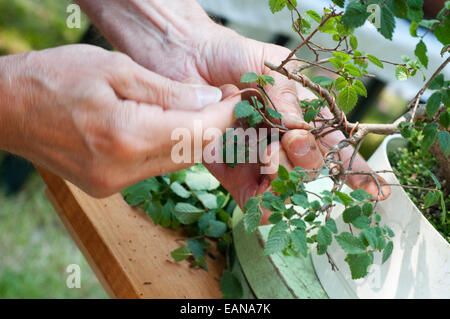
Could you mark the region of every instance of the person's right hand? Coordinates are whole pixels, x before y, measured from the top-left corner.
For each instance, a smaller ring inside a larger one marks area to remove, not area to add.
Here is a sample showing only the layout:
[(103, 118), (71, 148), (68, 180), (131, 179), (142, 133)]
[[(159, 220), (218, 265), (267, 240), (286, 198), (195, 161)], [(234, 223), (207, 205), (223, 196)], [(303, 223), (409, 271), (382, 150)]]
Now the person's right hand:
[(74, 45), (0, 58), (0, 149), (22, 156), (72, 182), (88, 193), (98, 197), (107, 196), (145, 178), (178, 170), (191, 165), (193, 163), (177, 164), (170, 159), (172, 147), (177, 141), (171, 141), (172, 131), (177, 128), (186, 128), (192, 133), (194, 129), (194, 120), (201, 121), (204, 129), (212, 127), (223, 131), (233, 123), (233, 107), (239, 100), (238, 96), (220, 102), (223, 96), (233, 95), (238, 89), (230, 85), (220, 89), (205, 85), (192, 85), (175, 82), (141, 67), (124, 54), (109, 52), (99, 48), (85, 45)]

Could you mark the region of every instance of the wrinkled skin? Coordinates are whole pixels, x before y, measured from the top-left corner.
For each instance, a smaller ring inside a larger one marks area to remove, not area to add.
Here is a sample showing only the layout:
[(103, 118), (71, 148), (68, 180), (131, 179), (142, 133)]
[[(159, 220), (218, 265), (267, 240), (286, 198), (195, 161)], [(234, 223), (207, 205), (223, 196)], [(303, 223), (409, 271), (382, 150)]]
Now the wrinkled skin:
[[(304, 123), (299, 107), (298, 100), (315, 98), (313, 93), (265, 67), (264, 62), (279, 63), (289, 54), (288, 50), (279, 46), (263, 43), (245, 38), (230, 30), (212, 22), (194, 0), (176, 0), (165, 2), (161, 0), (131, 1), (126, 6), (122, 0), (99, 1), (79, 0), (80, 4), (106, 37), (120, 50), (128, 54), (140, 64), (160, 74), (179, 81), (216, 85), (233, 84), (241, 88), (240, 77), (247, 72), (270, 75), (275, 78), (275, 86), (268, 88), (268, 93), (283, 116), (285, 125), (292, 130), (283, 136), (280, 143), (273, 143), (269, 146), (268, 155), (271, 161), (268, 165), (283, 165), (290, 169), (297, 166), (307, 169), (319, 168), (322, 164), (325, 147), (305, 130), (308, 126)], [(261, 175), (258, 164), (241, 164), (233, 169), (223, 164), (210, 164), (208, 168), (230, 192), (242, 208), (248, 198), (268, 189), (272, 175)], [(366, 175), (354, 175), (349, 177), (347, 183), (353, 188), (361, 187), (376, 197), (377, 193), (377, 184)], [(323, 142), (333, 146), (344, 137), (342, 133), (327, 135)], [(359, 154), (353, 166), (355, 170), (371, 170)], [(350, 159), (353, 149), (349, 147), (340, 152), (343, 159), (346, 164)], [(297, 66), (292, 62), (286, 66), (291, 69)], [(384, 193), (389, 195), (389, 187), (384, 187)], [(117, 18), (114, 22), (110, 19), (111, 15)], [(268, 219), (265, 213), (264, 220)]]
[[(124, 54), (109, 52), (96, 47), (84, 45), (74, 45), (0, 58), (0, 148), (24, 157), (52, 171), (75, 184), (91, 195), (102, 197), (115, 193), (130, 185), (147, 178), (186, 168), (188, 163), (174, 163), (171, 159), (171, 150), (175, 142), (170, 137), (174, 129), (183, 127), (193, 134), (195, 120), (200, 120), (208, 127), (217, 128), (222, 132), (233, 123), (233, 107), (241, 99), (235, 94), (239, 90), (232, 85), (223, 86), (222, 91), (214, 87), (185, 84), (167, 79), (140, 66)], [(236, 95), (221, 103), (222, 93), (226, 96)]]

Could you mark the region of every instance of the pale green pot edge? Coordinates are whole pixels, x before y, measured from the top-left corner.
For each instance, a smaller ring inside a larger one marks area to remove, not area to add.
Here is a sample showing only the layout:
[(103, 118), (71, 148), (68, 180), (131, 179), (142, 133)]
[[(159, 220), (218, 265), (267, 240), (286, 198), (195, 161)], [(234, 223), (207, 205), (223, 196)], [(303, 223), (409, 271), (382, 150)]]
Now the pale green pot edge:
[(310, 255), (306, 257), (289, 256), (279, 253), (270, 256), (264, 256), (263, 251), (263, 244), (267, 238), (271, 226), (260, 226), (253, 234), (247, 234), (243, 224), (243, 212), (237, 207), (233, 213), (233, 239), (236, 253), (244, 275), (247, 281), (256, 297), (261, 299), (268, 298), (291, 299), (295, 298), (304, 299), (322, 299), (328, 297), (319, 280), (315, 272)]

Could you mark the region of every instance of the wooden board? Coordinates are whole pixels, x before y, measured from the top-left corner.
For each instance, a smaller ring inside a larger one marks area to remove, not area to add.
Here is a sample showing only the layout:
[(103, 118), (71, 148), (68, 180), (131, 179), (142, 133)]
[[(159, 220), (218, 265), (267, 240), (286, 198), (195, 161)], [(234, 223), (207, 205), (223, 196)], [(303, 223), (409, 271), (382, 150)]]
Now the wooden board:
[(183, 237), (180, 231), (175, 231), (156, 226), (144, 212), (130, 207), (119, 194), (103, 199), (97, 199), (89, 196), (72, 184), (41, 168), (37, 168), (48, 187), (47, 195), (68, 231), (85, 257), (110, 297), (115, 298), (221, 298), (219, 282), (224, 266), (224, 260), (219, 254), (215, 253), (216, 260), (208, 259), (208, 272), (201, 269), (191, 269), (187, 262), (174, 263), (169, 252), (181, 245), (175, 239)]

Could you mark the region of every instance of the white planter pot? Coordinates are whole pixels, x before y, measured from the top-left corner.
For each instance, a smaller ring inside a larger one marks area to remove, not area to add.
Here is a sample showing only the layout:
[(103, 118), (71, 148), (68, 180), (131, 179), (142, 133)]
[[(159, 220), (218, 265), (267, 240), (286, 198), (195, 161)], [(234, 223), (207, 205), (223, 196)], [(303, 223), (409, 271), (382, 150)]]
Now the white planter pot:
[[(394, 241), (394, 249), (390, 258), (385, 264), (381, 265), (381, 254), (377, 253), (369, 275), (365, 278), (352, 281), (349, 268), (344, 260), (345, 254), (335, 241), (328, 250), (339, 271), (332, 271), (326, 256), (318, 256), (314, 251), (312, 257), (314, 266), (319, 280), (330, 298), (450, 298), (450, 245), (426, 219), (401, 187), (392, 187), (391, 196), (386, 200), (378, 204), (377, 212), (382, 216), (382, 222), (392, 228), (395, 233)], [(375, 170), (392, 170), (387, 154), (389, 150), (393, 150), (405, 144), (405, 140), (399, 135), (387, 137), (369, 161), (370, 167)], [(342, 219), (343, 207), (337, 207), (331, 215), (337, 220), (339, 230), (345, 229)], [(394, 174), (380, 174), (389, 184), (400, 184)]]

